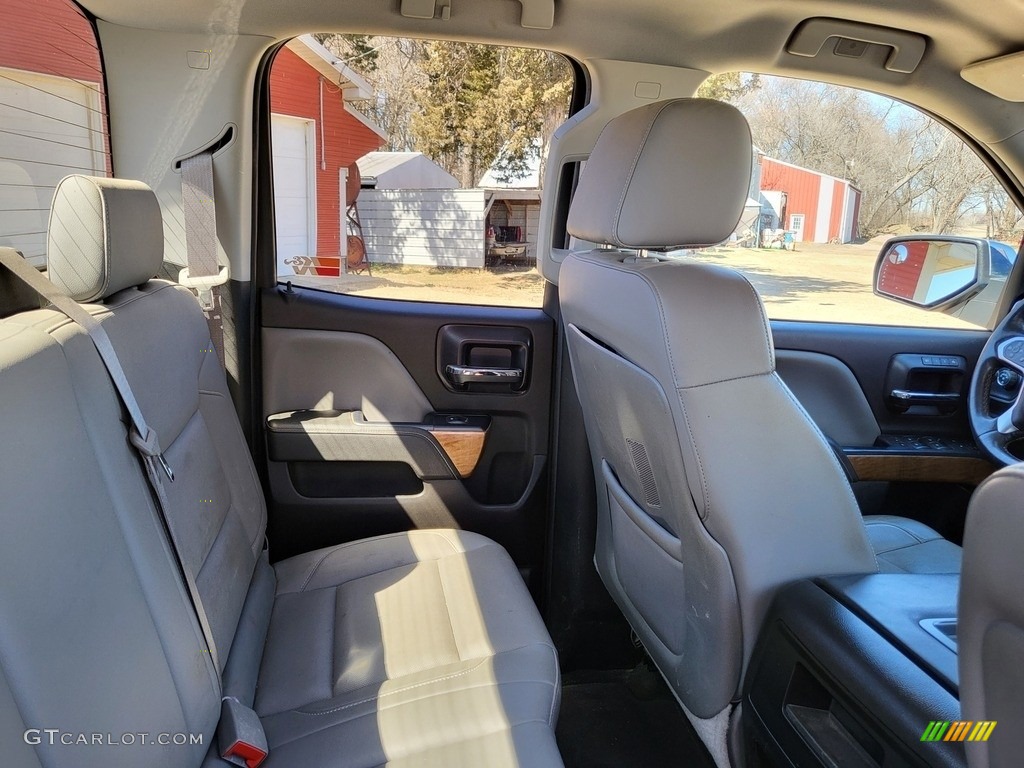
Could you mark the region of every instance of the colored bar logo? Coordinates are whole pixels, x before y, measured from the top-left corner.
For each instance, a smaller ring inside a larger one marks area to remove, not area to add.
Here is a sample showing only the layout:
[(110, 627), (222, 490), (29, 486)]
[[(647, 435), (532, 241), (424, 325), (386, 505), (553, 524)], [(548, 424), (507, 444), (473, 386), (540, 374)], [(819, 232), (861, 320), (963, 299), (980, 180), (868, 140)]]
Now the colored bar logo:
[(935, 742), (942, 741), (953, 742), (976, 741), (981, 742), (988, 741), (998, 721), (931, 721), (920, 738), (921, 742)]

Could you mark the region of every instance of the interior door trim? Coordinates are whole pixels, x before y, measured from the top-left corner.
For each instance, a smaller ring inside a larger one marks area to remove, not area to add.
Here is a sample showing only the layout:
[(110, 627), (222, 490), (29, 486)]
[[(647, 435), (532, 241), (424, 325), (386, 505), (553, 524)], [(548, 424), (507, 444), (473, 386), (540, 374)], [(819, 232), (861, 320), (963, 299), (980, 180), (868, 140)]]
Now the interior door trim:
[(958, 456), (924, 456), (886, 453), (885, 455), (876, 454), (846, 455), (856, 474), (858, 479), (864, 481), (922, 482), (959, 483), (976, 486), (996, 470), (992, 464), (982, 458)]

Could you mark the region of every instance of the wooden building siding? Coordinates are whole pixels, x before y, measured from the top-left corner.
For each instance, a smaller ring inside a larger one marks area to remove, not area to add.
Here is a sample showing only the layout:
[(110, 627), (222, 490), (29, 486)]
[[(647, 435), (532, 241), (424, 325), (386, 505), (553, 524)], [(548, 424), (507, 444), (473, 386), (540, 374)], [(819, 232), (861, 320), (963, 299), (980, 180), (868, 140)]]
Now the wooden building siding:
[(485, 221), (485, 192), (480, 189), (465, 190), (363, 190), (358, 200), (369, 261), (374, 262), (432, 266), (484, 267)]
[(837, 239), (844, 243), (857, 236), (857, 220), (860, 204), (860, 192), (848, 181), (779, 161), (765, 156), (760, 160), (760, 187), (762, 191), (776, 191), (786, 193), (786, 218), (780, 225), (786, 229), (792, 228), (792, 216), (804, 214), (803, 240), (807, 241), (828, 242)]
[(384, 140), (345, 109), (342, 91), (333, 83), (323, 80), (323, 131), (320, 125), (320, 103), (321, 75), (288, 48), (283, 48), (275, 58), (270, 77), (271, 112), (315, 121), (316, 156), (314, 160), (316, 183), (316, 253), (310, 255), (335, 256), (341, 253), (341, 170), (367, 153), (379, 149)]
[(64, 77), (97, 85), (103, 85), (102, 66), (91, 24), (70, 0), (33, 0), (27, 3), (20, 0), (0, 0), (0, 67), (23, 70)]
[(847, 202), (847, 196), (849, 192), (849, 184), (841, 180), (833, 180), (833, 195), (828, 233), (828, 241), (835, 239), (844, 240), (842, 230), (844, 214)]
[(833, 210), (835, 189), (832, 178), (825, 176), (819, 176), (819, 193), (816, 217), (810, 222), (813, 227), (811, 231), (811, 236), (804, 235), (804, 240), (812, 242), (828, 242), (830, 238), (829, 231), (831, 216)]
[(774, 191), (782, 191), (787, 194), (786, 219), (782, 224), (783, 228), (790, 229), (792, 216), (801, 214), (805, 216), (803, 231), (804, 240), (813, 240), (817, 219), (821, 177), (818, 174), (765, 157), (762, 161), (761, 170), (761, 186), (763, 190)]
[(860, 237), (859, 224), (859, 220), (862, 198), (860, 190), (854, 190), (855, 194), (852, 206), (852, 214), (850, 218), (850, 238), (853, 239)]

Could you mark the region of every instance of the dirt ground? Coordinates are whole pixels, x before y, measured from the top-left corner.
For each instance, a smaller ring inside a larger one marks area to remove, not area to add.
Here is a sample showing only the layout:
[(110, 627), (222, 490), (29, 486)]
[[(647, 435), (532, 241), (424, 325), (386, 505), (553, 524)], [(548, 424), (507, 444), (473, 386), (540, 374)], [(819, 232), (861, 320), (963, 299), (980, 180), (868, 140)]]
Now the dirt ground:
[[(859, 245), (798, 244), (795, 251), (727, 247), (708, 249), (683, 257), (733, 267), (745, 273), (761, 295), (771, 318), (780, 319), (957, 328), (978, 327), (940, 313), (927, 312), (874, 296), (872, 292), (873, 267), (884, 237)], [(506, 265), (485, 269), (415, 267), (383, 264), (372, 266), (373, 275), (348, 275), (341, 278), (296, 278), (296, 284), (371, 297), (510, 306), (540, 306), (545, 282), (535, 267)]]
[(522, 265), (504, 265), (483, 269), (373, 264), (372, 274), (348, 275), (338, 278), (321, 278), (297, 277), (292, 279), (296, 284), (370, 297), (469, 304), (482, 304), (506, 306), (537, 307), (541, 306), (545, 282), (535, 267)]

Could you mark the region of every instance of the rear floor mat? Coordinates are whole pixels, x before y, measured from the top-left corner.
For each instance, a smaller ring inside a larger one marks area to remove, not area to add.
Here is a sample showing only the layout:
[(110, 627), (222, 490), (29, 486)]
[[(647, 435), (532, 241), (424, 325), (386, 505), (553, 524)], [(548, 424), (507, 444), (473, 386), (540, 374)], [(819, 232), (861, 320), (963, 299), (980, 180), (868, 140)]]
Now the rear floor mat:
[(560, 712), (556, 735), (566, 768), (621, 768), (625, 767), (652, 768), (663, 766), (694, 768), (715, 768), (712, 759), (658, 673), (643, 664), (634, 669), (572, 672), (564, 676)]

